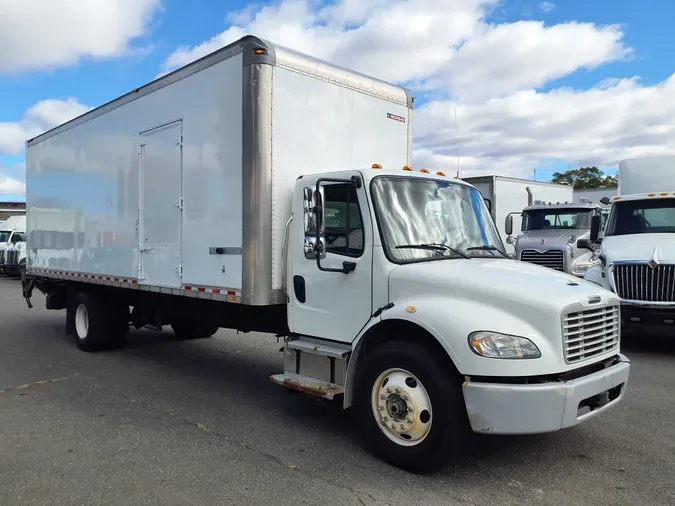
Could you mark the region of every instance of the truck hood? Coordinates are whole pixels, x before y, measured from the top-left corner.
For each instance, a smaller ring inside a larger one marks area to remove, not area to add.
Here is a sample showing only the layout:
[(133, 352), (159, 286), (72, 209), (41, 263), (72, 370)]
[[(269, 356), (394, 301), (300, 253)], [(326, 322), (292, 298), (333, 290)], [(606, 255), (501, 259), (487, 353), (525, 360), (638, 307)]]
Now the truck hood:
[(557, 230), (544, 230), (524, 231), (518, 237), (517, 245), (519, 249), (529, 248), (542, 250), (557, 247), (565, 247), (568, 242), (570, 237), (574, 236), (577, 239), (589, 237), (591, 231), (587, 230), (568, 229), (564, 230), (555, 229)]
[(649, 234), (610, 236), (604, 237), (602, 243), (602, 253), (604, 254), (608, 264), (618, 261), (649, 261), (653, 259), (660, 261), (675, 261), (675, 235), (667, 233), (660, 233), (658, 234)]
[(445, 295), (465, 301), (472, 300), (478, 303), (502, 309), (507, 312), (525, 313), (530, 314), (538, 308), (559, 315), (564, 306), (585, 301), (590, 297), (600, 295), (604, 305), (613, 294), (591, 283), (568, 274), (537, 265), (508, 259), (473, 258), (471, 259), (452, 259), (402, 265), (394, 269), (390, 275), (390, 301), (400, 300), (415, 294), (431, 295)]

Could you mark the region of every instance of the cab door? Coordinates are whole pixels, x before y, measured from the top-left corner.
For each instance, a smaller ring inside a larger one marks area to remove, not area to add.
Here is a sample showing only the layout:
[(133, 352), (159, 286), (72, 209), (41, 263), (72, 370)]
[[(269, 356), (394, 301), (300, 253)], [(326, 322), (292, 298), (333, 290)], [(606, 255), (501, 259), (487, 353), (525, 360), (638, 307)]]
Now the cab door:
[[(315, 177), (304, 177), (298, 181), (295, 192), (289, 256), (288, 289), (288, 318), (290, 331), (303, 335), (330, 339), (343, 342), (352, 342), (368, 321), (372, 313), (371, 300), (373, 245), (373, 230), (365, 188), (360, 183), (360, 176), (355, 172), (340, 180), (327, 180)], [(321, 251), (318, 262), (315, 250), (317, 227), (323, 230), (320, 235)], [(323, 202), (323, 216), (319, 219), (313, 208), (319, 202)], [(320, 187), (318, 199), (316, 193), (317, 181)], [(359, 179), (348, 179), (353, 175)]]

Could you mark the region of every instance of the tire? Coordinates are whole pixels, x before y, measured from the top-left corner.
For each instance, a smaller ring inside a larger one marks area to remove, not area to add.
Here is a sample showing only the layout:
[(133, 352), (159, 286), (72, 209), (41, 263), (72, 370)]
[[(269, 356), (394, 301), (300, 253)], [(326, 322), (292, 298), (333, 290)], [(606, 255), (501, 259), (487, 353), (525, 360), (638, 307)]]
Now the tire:
[(74, 296), (72, 307), (72, 324), (73, 334), (76, 344), (81, 351), (93, 352), (116, 347), (122, 345), (128, 331), (128, 308), (126, 308), (126, 320), (122, 307), (114, 306), (105, 307), (99, 297), (91, 293), (81, 292)]
[[(469, 425), (461, 387), (461, 377), (454, 371), (446, 371), (429, 350), (418, 344), (394, 340), (377, 347), (365, 359), (361, 369), (356, 409), (366, 448), (375, 455), (392, 465), (412, 473), (425, 473), (438, 470), (461, 453)], [(395, 429), (391, 429), (390, 423), (394, 423)]]
[(172, 323), (171, 326), (174, 333), (179, 340), (187, 340), (205, 338), (211, 337), (218, 331), (218, 327), (209, 326), (203, 324), (198, 321), (185, 319), (186, 320), (178, 320)]

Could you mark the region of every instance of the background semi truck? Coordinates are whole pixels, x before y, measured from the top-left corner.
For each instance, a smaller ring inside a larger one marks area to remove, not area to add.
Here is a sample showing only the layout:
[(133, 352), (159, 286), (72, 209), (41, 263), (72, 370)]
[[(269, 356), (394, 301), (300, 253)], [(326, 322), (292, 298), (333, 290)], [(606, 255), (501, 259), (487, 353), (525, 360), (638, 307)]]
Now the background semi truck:
[[(9, 272), (13, 273), (15, 265), (18, 267), (18, 258), (15, 258), (15, 253), (10, 254), (8, 259), (8, 253), (13, 250), (15, 250), (14, 245), (25, 242), (26, 228), (26, 215), (14, 215), (5, 220), (0, 228), (0, 273), (5, 273), (9, 262)], [(14, 263), (16, 260), (17, 264)]]
[(573, 188), (568, 185), (556, 184), (545, 182), (540, 182), (504, 176), (492, 175), (484, 176), (466, 177), (462, 179), (477, 188), (486, 200), (494, 221), (499, 230), (502, 240), (506, 245), (506, 252), (512, 255), (516, 253), (514, 245), (506, 241), (509, 235), (504, 226), (507, 216), (515, 214), (515, 222), (516, 230), (520, 230), (521, 221), (520, 212), (536, 200), (547, 202), (559, 202), (572, 201), (573, 195)]
[(583, 277), (586, 271), (594, 265), (596, 261), (593, 257), (593, 251), (586, 248), (583, 240), (580, 246), (578, 241), (590, 238), (592, 218), (598, 215), (603, 221), (606, 215), (602, 206), (594, 203), (536, 203), (523, 209), (521, 232), (514, 240), (513, 235), (513, 214), (506, 217), (505, 228), (509, 237), (507, 241), (515, 245), (515, 259), (536, 264), (572, 274), (578, 277)]
[[(250, 36), (27, 142), (28, 261), (22, 288), (29, 304), (34, 287), (46, 294), (47, 309), (66, 309), (66, 330), (82, 350), (91, 351), (122, 344), (130, 326), (172, 327), (179, 339), (213, 336), (218, 327), (272, 333), (284, 338), (282, 369), (270, 379), (275, 383), (354, 407), (368, 448), (388, 462), (413, 472), (435, 468), (462, 447), (467, 430), (485, 434), (523, 434), (553, 431), (579, 424), (617, 404), (624, 395), (631, 365), (620, 352), (619, 301), (611, 292), (560, 273), (507, 259), (502, 241), (480, 193), (472, 186), (437, 172), (410, 169), (412, 98), (405, 89), (339, 68)], [(71, 240), (78, 250), (67, 267), (50, 267), (51, 248), (35, 243), (41, 224), (30, 215), (48, 208), (81, 212), (84, 218), (72, 221)]]
[(613, 291), (621, 298), (623, 324), (628, 325), (648, 325), (656, 327), (672, 328), (675, 323), (675, 155), (646, 157), (624, 160), (619, 164), (618, 183), (618, 195), (604, 201), (612, 203), (604, 230), (599, 219), (594, 220), (590, 239), (582, 242), (584, 247), (597, 250), (598, 265), (586, 272), (585, 279)]

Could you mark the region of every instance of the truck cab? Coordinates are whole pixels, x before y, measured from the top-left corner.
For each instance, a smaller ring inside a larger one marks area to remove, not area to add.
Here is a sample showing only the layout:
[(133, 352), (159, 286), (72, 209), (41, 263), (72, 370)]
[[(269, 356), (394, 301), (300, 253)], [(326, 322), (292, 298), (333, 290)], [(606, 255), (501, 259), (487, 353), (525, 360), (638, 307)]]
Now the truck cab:
[(594, 257), (598, 260), (597, 264), (586, 272), (585, 279), (614, 292), (621, 298), (623, 326), (645, 326), (671, 328), (675, 322), (675, 156), (653, 156), (625, 160), (619, 163), (619, 194), (611, 199), (604, 199), (604, 203), (611, 204), (605, 227), (596, 217), (590, 237), (584, 247), (595, 250)]
[(16, 277), (20, 276), (21, 269), (25, 269), (26, 261), (26, 243), (25, 232), (15, 232), (10, 240), (10, 245), (5, 250), (5, 259), (4, 272), (9, 276)]
[(432, 455), (429, 446), (439, 445), (441, 436), (430, 423), (454, 426), (447, 436), (460, 439), (464, 422), (475, 432), (487, 434), (518, 434), (548, 432), (575, 425), (608, 409), (622, 398), (629, 372), (629, 361), (619, 353), (619, 305), (617, 295), (567, 274), (510, 259), (481, 194), (474, 186), (435, 172), (385, 171), (376, 166), (373, 170), (306, 175), (296, 179), (291, 218), (287, 223), (284, 248), (288, 323), (291, 335), (299, 337), (287, 342), (284, 373), (271, 377), (274, 382), (304, 391), (343, 393), (345, 406), (357, 405), (363, 427), (379, 454), (400, 466), (417, 461), (416, 452)]
[(14, 262), (14, 253), (12, 253), (10, 260), (8, 257), (9, 251), (14, 250), (14, 246), (18, 243), (25, 243), (26, 235), (26, 216), (11, 216), (4, 222), (0, 228), (0, 273), (7, 273), (7, 266), (11, 263), (9, 270), (12, 271), (12, 262)]
[(513, 229), (512, 215), (507, 216), (505, 227), (509, 236), (506, 240), (515, 245), (515, 259), (522, 261), (537, 264), (556, 270), (569, 273), (582, 278), (586, 271), (594, 265), (593, 251), (578, 245), (579, 239), (588, 239), (590, 235), (592, 218), (596, 216), (603, 220), (605, 215), (601, 206), (591, 202), (569, 203), (553, 203), (536, 202), (522, 211), (522, 232), (514, 239), (512, 235)]

